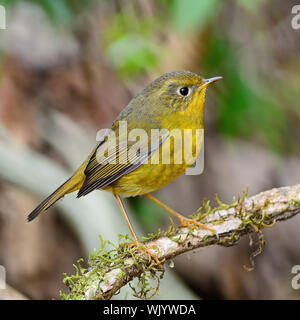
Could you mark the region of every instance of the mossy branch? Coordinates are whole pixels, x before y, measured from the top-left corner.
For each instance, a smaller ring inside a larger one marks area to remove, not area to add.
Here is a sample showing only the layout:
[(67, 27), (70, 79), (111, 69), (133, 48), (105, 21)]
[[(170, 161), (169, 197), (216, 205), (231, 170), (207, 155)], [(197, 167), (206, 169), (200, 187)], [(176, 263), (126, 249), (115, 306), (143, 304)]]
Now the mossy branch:
[[(177, 229), (172, 225), (166, 233), (159, 232), (155, 235), (151, 235), (144, 246), (157, 255), (161, 262), (160, 264), (146, 258), (141, 252), (129, 246), (128, 238), (121, 236), (118, 248), (109, 242), (103, 242), (99, 251), (92, 254), (89, 263), (89, 268), (76, 267), (76, 275), (66, 277), (64, 281), (69, 287), (71, 291), (68, 295), (62, 294), (62, 298), (69, 299), (109, 299), (134, 278), (138, 277), (142, 288), (139, 293), (133, 291), (144, 299), (149, 292), (147, 274), (159, 280), (158, 271), (163, 271), (163, 265), (166, 261), (186, 252), (202, 247), (213, 245), (231, 246), (236, 244), (243, 235), (254, 232), (258, 234), (257, 249), (249, 258), (253, 266), (253, 257), (261, 252), (264, 241), (262, 232), (263, 228), (272, 226), (278, 221), (289, 219), (300, 212), (300, 184), (294, 186), (277, 188), (263, 192), (248, 198), (246, 193), (229, 205), (224, 204), (216, 197), (217, 207), (212, 209), (207, 200), (198, 211), (196, 217), (203, 223), (215, 229), (218, 235), (202, 229), (191, 229), (185, 228)], [(112, 246), (111, 251), (104, 250), (107, 244)]]

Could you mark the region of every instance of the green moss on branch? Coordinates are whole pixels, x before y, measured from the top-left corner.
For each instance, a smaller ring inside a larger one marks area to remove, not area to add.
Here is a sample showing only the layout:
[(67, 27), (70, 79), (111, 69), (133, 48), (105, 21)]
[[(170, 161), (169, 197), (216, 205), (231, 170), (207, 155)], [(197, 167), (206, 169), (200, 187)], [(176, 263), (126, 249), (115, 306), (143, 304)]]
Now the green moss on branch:
[[(62, 299), (109, 299), (115, 294), (119, 292), (120, 288), (135, 278), (139, 279), (138, 284), (132, 287), (134, 294), (139, 297), (145, 299), (157, 293), (160, 281), (164, 273), (163, 265), (167, 260), (185, 252), (198, 248), (215, 244), (227, 247), (237, 244), (241, 237), (246, 234), (257, 234), (256, 249), (250, 256), (250, 265), (247, 269), (253, 269), (255, 257), (261, 252), (265, 242), (262, 230), (267, 227), (272, 227), (276, 222), (290, 218), (300, 212), (300, 185), (269, 190), (248, 198), (247, 197), (247, 190), (230, 204), (223, 203), (215, 196), (217, 207), (211, 208), (209, 201), (204, 201), (202, 207), (192, 216), (217, 231), (217, 236), (209, 231), (201, 229), (176, 228), (173, 224), (163, 233), (160, 229), (157, 233), (148, 235), (144, 244), (146, 248), (154, 253), (160, 260), (160, 264), (150, 259), (135, 247), (130, 246), (130, 239), (126, 236), (119, 235), (119, 244), (115, 245), (109, 241), (104, 241), (100, 236), (100, 249), (90, 255), (87, 269), (82, 266), (82, 258), (75, 267), (75, 274), (70, 276), (65, 275), (64, 282), (70, 289), (70, 294), (61, 294)], [(156, 285), (153, 286), (152, 280), (156, 280)]]

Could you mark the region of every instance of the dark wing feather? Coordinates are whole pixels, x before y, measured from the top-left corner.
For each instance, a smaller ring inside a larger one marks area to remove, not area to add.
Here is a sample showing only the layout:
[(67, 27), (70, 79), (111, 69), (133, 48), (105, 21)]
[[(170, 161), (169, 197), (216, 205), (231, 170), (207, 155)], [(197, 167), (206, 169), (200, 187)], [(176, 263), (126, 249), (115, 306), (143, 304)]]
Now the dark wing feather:
[[(131, 172), (147, 161), (152, 155), (162, 144), (168, 137), (169, 135), (164, 136), (160, 136), (158, 142), (151, 143), (151, 147), (149, 148), (149, 152), (139, 155), (132, 156), (127, 163), (109, 163), (108, 158), (102, 161), (101, 159), (97, 159), (97, 151), (100, 146), (96, 149), (94, 153), (91, 157), (85, 171), (86, 178), (76, 197), (80, 197), (86, 195), (95, 189), (99, 189), (107, 186), (121, 177)], [(118, 155), (126, 151), (128, 152), (130, 145), (125, 147), (127, 148), (117, 147), (115, 153), (111, 156), (116, 156), (116, 152)]]

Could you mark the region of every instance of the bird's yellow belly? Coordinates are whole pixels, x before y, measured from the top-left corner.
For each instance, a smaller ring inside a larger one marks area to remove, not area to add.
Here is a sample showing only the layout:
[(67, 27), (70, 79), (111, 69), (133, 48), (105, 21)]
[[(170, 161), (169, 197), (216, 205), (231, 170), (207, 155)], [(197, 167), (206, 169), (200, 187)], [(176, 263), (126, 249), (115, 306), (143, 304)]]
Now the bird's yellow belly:
[(182, 174), (188, 166), (176, 164), (143, 164), (138, 168), (130, 173), (120, 178), (104, 189), (112, 192), (118, 194), (125, 196), (134, 196), (141, 195), (152, 192), (163, 187), (164, 186), (175, 179)]
[[(141, 165), (133, 171), (123, 176), (103, 189), (118, 194), (125, 196), (134, 196), (141, 195), (152, 192), (161, 188), (175, 179), (185, 172), (186, 169), (192, 165), (200, 151), (203, 139), (203, 134), (201, 136), (194, 154), (188, 153), (189, 155), (185, 154), (182, 148), (175, 148), (176, 152), (174, 150), (174, 145), (170, 145), (170, 149), (161, 147), (155, 152), (153, 154), (147, 163)], [(196, 144), (195, 136), (192, 139), (185, 141), (185, 148)], [(167, 139), (164, 145), (168, 145), (169, 141)], [(168, 161), (169, 157), (171, 161)]]

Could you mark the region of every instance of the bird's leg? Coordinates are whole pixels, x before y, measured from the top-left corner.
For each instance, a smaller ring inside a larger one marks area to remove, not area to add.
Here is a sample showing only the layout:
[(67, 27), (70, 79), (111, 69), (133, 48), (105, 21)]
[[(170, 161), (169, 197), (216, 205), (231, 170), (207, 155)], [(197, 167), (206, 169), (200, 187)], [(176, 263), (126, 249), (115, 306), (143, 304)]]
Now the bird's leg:
[(131, 223), (128, 217), (123, 203), (122, 200), (119, 195), (115, 194), (114, 195), (116, 200), (119, 206), (124, 218), (126, 222), (133, 239), (133, 243), (130, 245), (135, 246), (139, 249), (145, 252), (150, 258), (150, 261), (152, 257), (158, 265), (159, 264), (160, 264), (158, 257), (142, 244), (137, 237), (134, 231), (133, 230)]
[(149, 199), (153, 201), (160, 206), (173, 215), (180, 221), (180, 225), (179, 226), (180, 228), (185, 227), (190, 227), (192, 228), (199, 227), (206, 230), (216, 233), (216, 231), (215, 230), (204, 225), (193, 219), (191, 219), (187, 218), (173, 210), (157, 199), (151, 195), (149, 194), (145, 194), (145, 196)]

